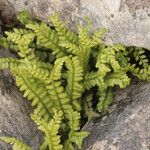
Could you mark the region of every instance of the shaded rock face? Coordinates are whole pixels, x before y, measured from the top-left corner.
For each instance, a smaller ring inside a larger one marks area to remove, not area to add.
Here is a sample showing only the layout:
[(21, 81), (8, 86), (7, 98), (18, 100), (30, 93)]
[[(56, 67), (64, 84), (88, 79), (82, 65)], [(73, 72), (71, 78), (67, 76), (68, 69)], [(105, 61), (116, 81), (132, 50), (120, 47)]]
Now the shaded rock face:
[(0, 25), (4, 25), (9, 27), (14, 26), (17, 22), (17, 21), (14, 8), (10, 4), (8, 5), (5, 0), (0, 0)]
[(109, 32), (106, 36), (106, 42), (110, 43), (121, 43), (130, 46), (139, 46), (147, 48), (150, 48), (150, 1), (148, 0), (91, 0), (36, 0), (4, 0), (8, 7), (9, 6), (13, 7), (16, 12), (26, 9), (30, 11), (32, 15), (38, 18), (43, 20), (48, 21), (48, 16), (57, 11), (61, 12), (62, 20), (72, 28), (75, 29), (75, 25), (81, 23), (85, 23), (85, 16), (91, 16), (93, 23), (93, 30), (103, 27), (109, 28)]
[(92, 123), (87, 123), (85, 127), (83, 128), (90, 131), (90, 133), (89, 137), (85, 140), (83, 148), (83, 150), (149, 150), (150, 148), (150, 93), (150, 83), (142, 82), (135, 83), (137, 82), (135, 82), (129, 87), (123, 90), (117, 90), (116, 94), (117, 94), (115, 102), (122, 103), (118, 108), (118, 109), (113, 112), (109, 115)]
[[(29, 102), (23, 98), (21, 93), (19, 92), (17, 87), (15, 86), (15, 82), (11, 75), (8, 71), (0, 71), (0, 136), (4, 136), (15, 137), (20, 140), (23, 141), (31, 146), (33, 150), (37, 150), (39, 145), (42, 141), (42, 135), (37, 128), (37, 127), (30, 118), (30, 114), (32, 111), (31, 107)], [(1, 48), (0, 49), (0, 57), (13, 56), (9, 52)], [(11, 148), (9, 145), (0, 141), (0, 150), (10, 150)]]

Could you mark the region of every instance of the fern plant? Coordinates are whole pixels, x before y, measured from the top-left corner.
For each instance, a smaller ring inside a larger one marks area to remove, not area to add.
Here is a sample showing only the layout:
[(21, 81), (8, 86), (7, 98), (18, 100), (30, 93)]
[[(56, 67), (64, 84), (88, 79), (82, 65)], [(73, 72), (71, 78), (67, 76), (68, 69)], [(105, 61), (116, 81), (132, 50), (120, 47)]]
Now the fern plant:
[[(90, 34), (91, 21), (87, 18), (87, 26), (78, 25), (78, 33), (75, 33), (69, 30), (61, 21), (58, 14), (53, 15), (49, 18), (54, 27), (51, 27), (44, 22), (39, 23), (33, 20), (29, 13), (24, 11), (19, 14), (18, 18), (21, 23), (23, 28), (14, 28), (13, 31), (5, 32), (6, 36), (0, 39), (0, 43), (3, 47), (11, 49), (18, 53), (18, 58), (0, 58), (0, 69), (10, 69), (16, 80), (16, 84), (23, 93), (24, 97), (31, 101), (31, 104), (34, 108), (34, 113), (30, 116), (38, 126), (38, 128), (45, 134), (42, 145), (38, 148), (41, 150), (74, 150), (75, 144), (80, 150), (81, 148), (83, 139), (88, 136), (89, 133), (85, 131), (81, 131), (81, 125), (80, 120), (82, 115), (85, 121), (86, 119), (90, 120), (98, 116), (102, 113), (107, 111), (113, 100), (113, 87), (117, 85), (121, 88), (127, 87), (130, 83), (131, 79), (128, 74), (129, 72), (141, 79), (148, 80), (150, 79), (150, 66), (144, 50), (140, 48), (136, 49), (132, 48), (127, 48), (120, 44), (111, 46), (105, 45), (102, 39), (103, 34), (108, 30), (104, 29), (99, 30), (92, 34)], [(0, 139), (13, 145), (14, 150), (28, 150), (32, 148), (13, 138), (1, 137)], [(133, 63), (132, 59), (134, 59), (137, 63)], [(92, 103), (94, 99), (96, 102)], [(97, 103), (96, 107), (93, 105)]]

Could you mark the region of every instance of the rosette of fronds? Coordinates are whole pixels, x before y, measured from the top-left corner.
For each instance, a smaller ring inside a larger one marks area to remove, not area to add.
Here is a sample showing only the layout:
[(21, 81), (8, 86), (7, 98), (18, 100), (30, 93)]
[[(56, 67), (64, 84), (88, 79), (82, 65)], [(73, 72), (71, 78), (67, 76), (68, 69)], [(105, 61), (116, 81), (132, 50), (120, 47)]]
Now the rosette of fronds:
[[(44, 22), (40, 23), (32, 20), (32, 18), (29, 13), (24, 11), (18, 17), (19, 21), (23, 24), (23, 28), (15, 29), (5, 32), (6, 36), (0, 39), (0, 43), (3, 47), (12, 49), (18, 54), (18, 58), (0, 58), (0, 69), (10, 69), (16, 80), (16, 84), (23, 93), (24, 97), (31, 101), (31, 104), (34, 108), (34, 114), (32, 114), (32, 118), (39, 128), (44, 134), (44, 141), (40, 148), (42, 150), (73, 150), (76, 144), (79, 150), (81, 148), (83, 139), (88, 136), (88, 132), (80, 130), (82, 125), (80, 122), (82, 116), (89, 120), (99, 116), (99, 114), (108, 110), (109, 106), (112, 102), (114, 97), (113, 90), (114, 86), (119, 86), (120, 88), (124, 88), (128, 86), (131, 80), (127, 73), (129, 72), (141, 79), (150, 79), (150, 71), (149, 62), (145, 54), (145, 50), (139, 48), (137, 49), (127, 49), (121, 44), (111, 46), (105, 45), (102, 39), (103, 35), (107, 30), (103, 29), (99, 30), (92, 34), (90, 33), (91, 21), (87, 18), (87, 26), (78, 25), (78, 33), (69, 30), (61, 21), (58, 14), (53, 15), (49, 18), (53, 28)], [(2, 140), (13, 145), (14, 149), (30, 150), (30, 147), (14, 138), (1, 137)], [(97, 104), (97, 108), (93, 107), (93, 96), (94, 92), (97, 100), (94, 104)], [(138, 64), (132, 63), (131, 56)]]

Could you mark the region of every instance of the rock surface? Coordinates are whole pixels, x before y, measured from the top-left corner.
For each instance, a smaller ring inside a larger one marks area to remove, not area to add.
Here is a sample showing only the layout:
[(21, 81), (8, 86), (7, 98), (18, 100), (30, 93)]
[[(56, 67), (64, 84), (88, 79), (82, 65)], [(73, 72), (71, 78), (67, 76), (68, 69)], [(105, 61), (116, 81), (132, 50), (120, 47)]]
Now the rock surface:
[[(12, 78), (11, 74), (7, 71), (0, 71), (0, 136), (6, 136), (15, 137), (20, 140), (23, 141), (31, 146), (33, 150), (37, 150), (42, 137), (41, 132), (37, 131), (37, 127), (30, 118), (30, 114), (32, 110), (28, 101), (23, 98), (21, 93), (20, 93), (15, 85), (14, 79)], [(7, 144), (0, 141), (0, 150), (11, 150), (11, 147)], [(9, 52), (1, 48), (0, 49), (0, 57), (13, 56)]]
[(91, 16), (93, 23), (93, 31), (101, 27), (105, 27), (109, 29), (109, 32), (106, 37), (106, 41), (111, 44), (112, 43), (122, 43), (129, 46), (139, 46), (144, 47), (149, 49), (150, 47), (150, 1), (148, 0), (5, 0), (5, 3), (18, 12), (25, 9), (30, 10), (31, 14), (38, 18), (43, 20), (48, 21), (48, 16), (57, 11), (61, 12), (61, 15), (64, 22), (70, 26), (70, 28), (75, 27), (75, 25), (81, 22), (84, 23), (85, 19), (85, 16)]
[(103, 117), (101, 121), (100, 119), (92, 123), (87, 123), (84, 129), (86, 129), (90, 131), (90, 133), (89, 137), (85, 140), (84, 145), (84, 150), (149, 150), (150, 148), (150, 93), (150, 83), (142, 82), (138, 82), (140, 83), (135, 82), (129, 87), (123, 90), (117, 90), (116, 97), (116, 101), (121, 104), (120, 105), (117, 110), (116, 110), (112, 113), (106, 117)]

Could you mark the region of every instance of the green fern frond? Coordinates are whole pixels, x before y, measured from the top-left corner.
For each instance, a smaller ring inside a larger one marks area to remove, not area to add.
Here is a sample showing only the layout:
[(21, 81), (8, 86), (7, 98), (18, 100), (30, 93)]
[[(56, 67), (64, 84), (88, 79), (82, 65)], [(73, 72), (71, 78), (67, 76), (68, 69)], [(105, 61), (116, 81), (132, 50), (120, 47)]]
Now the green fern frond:
[(85, 17), (86, 22), (86, 26), (85, 24), (84, 28), (87, 33), (90, 33), (92, 26), (92, 21), (90, 17), (88, 16)]
[(126, 56), (124, 56), (126, 55), (120, 52), (119, 52), (117, 53), (116, 54), (116, 59), (119, 63), (121, 67), (126, 67), (129, 63), (130, 58)]
[(133, 74), (140, 79), (149, 81), (150, 79), (150, 65), (148, 66), (147, 67), (142, 69), (137, 69), (140, 71), (137, 73), (135, 73), (136, 68), (134, 69)]
[(7, 38), (3, 37), (1, 38), (0, 39), (0, 46), (1, 46), (8, 49), (10, 46), (9, 41), (8, 43)]
[(98, 76), (98, 72), (92, 72), (94, 71), (91, 72), (87, 72), (87, 74), (85, 74), (84, 81), (84, 85), (85, 89), (89, 90), (90, 89), (96, 85), (96, 83), (97, 85), (99, 81)]
[(75, 149), (73, 144), (69, 139), (65, 141), (64, 146), (64, 150), (74, 150)]
[(86, 47), (87, 48), (91, 47), (91, 39), (89, 35), (89, 32), (86, 30), (87, 29), (82, 26), (78, 26), (78, 30), (79, 34), (78, 32), (79, 36), (78, 34), (79, 40), (79, 45), (80, 45), (85, 48)]
[(62, 117), (63, 113), (60, 111), (58, 111), (54, 109), (54, 114), (53, 119), (52, 119), (48, 122), (47, 122), (41, 118), (36, 115), (37, 114), (32, 114), (31, 117), (38, 126), (38, 130), (39, 129), (43, 132), (45, 133), (44, 141), (47, 145), (49, 148), (49, 150), (62, 150), (63, 148), (64, 147), (60, 144), (61, 142), (59, 132), (59, 131), (61, 124)]
[(73, 143), (77, 144), (79, 149), (81, 148), (82, 142), (84, 138), (88, 136), (89, 133), (84, 131), (79, 131), (80, 127), (80, 113), (76, 111), (71, 110), (73, 109), (68, 109), (68, 114), (69, 124), (70, 130), (69, 134), (69, 138), (65, 143), (65, 149), (67, 150), (67, 148), (69, 149), (73, 149)]
[(24, 63), (33, 67), (38, 68), (44, 69), (50, 71), (52, 70), (53, 66), (53, 64), (48, 62), (44, 62), (38, 59), (39, 60), (33, 60), (23, 59), (25, 60), (21, 60), (25, 62)]
[(58, 80), (61, 78), (61, 71), (64, 63), (67, 59), (67, 57), (61, 57), (63, 58), (59, 58), (55, 61), (54, 66), (52, 70), (49, 78), (48, 79), (48, 83), (52, 83), (50, 82)]
[(112, 67), (115, 72), (119, 70), (120, 69), (120, 65), (116, 59), (115, 57), (115, 53), (114, 49), (110, 48), (109, 50), (109, 48), (105, 51), (109, 51), (107, 54), (105, 53), (106, 54), (108, 58), (107, 59), (108, 63), (110, 63)]
[(150, 81), (150, 65), (148, 66), (147, 67), (142, 69), (139, 71), (139, 75), (137, 75), (137, 77), (143, 80), (145, 80)]
[(57, 34), (59, 34), (56, 31), (51, 29), (46, 23), (42, 22), (41, 24), (27, 24), (26, 27), (32, 30), (33, 30), (36, 35), (37, 40), (36, 42), (37, 46), (42, 47), (49, 49), (51, 49), (53, 54), (57, 56), (55, 57), (61, 57), (65, 55), (65, 53), (64, 53), (62, 48), (58, 45), (59, 39)]
[(92, 120), (99, 117), (101, 115), (99, 114), (96, 112), (95, 112), (93, 107), (92, 104), (93, 95), (91, 94), (90, 94), (85, 97), (84, 106), (85, 115), (88, 117), (88, 121)]
[(136, 76), (138, 73), (140, 69), (138, 66), (137, 68), (135, 64), (129, 64), (126, 69), (130, 71), (132, 74)]
[(150, 78), (150, 65), (148, 65), (145, 67), (141, 69), (141, 68), (135, 66), (137, 65), (133, 64), (131, 66), (131, 64), (127, 67), (128, 71), (129, 71), (135, 76), (139, 78), (140, 79), (144, 80), (148, 80), (149, 82)]
[(109, 72), (111, 71), (109, 67), (107, 66), (111, 65), (111, 66), (114, 71), (114, 72), (118, 72), (121, 68), (120, 64), (119, 63), (116, 58), (116, 52), (123, 51), (125, 50), (124, 46), (120, 45), (114, 45), (116, 46), (111, 46), (101, 49), (101, 51), (100, 51), (98, 56), (97, 61), (96, 67), (99, 68), (99, 72), (103, 75), (103, 77)]
[(0, 137), (0, 141), (1, 140), (12, 145), (13, 145), (13, 150), (31, 150), (31, 148), (27, 145), (20, 141), (15, 138), (10, 137), (12, 138), (8, 137)]
[(17, 49), (18, 47), (19, 53), (18, 51), (19, 56), (23, 57), (23, 58), (32, 53), (33, 49), (29, 48), (30, 43), (34, 41), (35, 35), (35, 34), (28, 31), (24, 29), (14, 29), (14, 32), (5, 32), (8, 37), (7, 36), (7, 40), (13, 42), (15, 45), (16, 43)]
[(49, 93), (51, 97), (53, 100), (54, 102), (55, 100), (55, 108), (57, 108), (57, 109), (62, 111), (65, 118), (69, 118), (67, 117), (68, 115), (68, 109), (72, 109), (72, 106), (70, 105), (70, 101), (66, 92), (63, 86), (62, 86), (60, 81), (55, 81), (53, 82), (45, 87), (47, 88), (45, 89), (49, 90)]
[(47, 79), (50, 75), (51, 69), (52, 69), (52, 65), (50, 63), (46, 63), (38, 61), (32, 61), (27, 59), (23, 60), (21, 60), (14, 58), (9, 57), (7, 58), (0, 58), (0, 67), (1, 69), (5, 69), (18, 70), (20, 72), (24, 72), (24, 71), (29, 74), (36, 78), (40, 79), (41, 80), (42, 80), (47, 83), (48, 82)]
[(26, 24), (28, 24), (33, 22), (32, 19), (32, 18), (29, 12), (25, 10), (21, 12), (20, 12), (17, 18), (21, 23), (25, 25)]
[[(20, 90), (24, 93), (23, 96), (30, 100), (31, 104), (34, 108), (34, 114), (32, 118), (39, 127), (40, 130), (44, 132), (45, 136), (43, 143), (40, 147), (40, 150), (68, 150), (81, 149), (83, 139), (88, 136), (88, 133), (84, 131), (80, 131), (80, 127), (85, 120), (90, 120), (108, 111), (114, 97), (113, 90), (114, 86), (119, 86), (120, 88), (124, 88), (129, 85), (131, 79), (127, 75), (129, 72), (140, 79), (150, 80), (150, 65), (148, 59), (146, 57), (147, 53), (145, 49), (130, 47), (132, 48), (125, 48), (122, 44), (112, 45), (105, 45), (103, 41), (102, 37), (107, 30), (105, 29), (99, 30), (94, 33), (90, 33), (91, 25), (91, 20), (87, 18), (87, 25), (85, 26), (78, 25), (78, 34), (71, 31), (60, 21), (58, 14), (55, 14), (50, 17), (51, 24), (55, 26), (52, 27), (43, 22), (40, 23), (32, 20), (32, 18), (28, 12), (25, 11), (20, 14), (18, 18), (25, 29), (13, 29), (13, 31), (5, 32), (7, 37), (5, 38), (0, 38), (0, 45), (6, 48), (10, 48), (17, 52), (19, 56), (18, 58), (0, 58), (0, 69), (10, 69), (12, 73), (16, 78), (16, 83)], [(24, 144), (17, 141), (13, 138), (7, 139), (3, 138), (3, 141), (13, 144), (17, 150), (21, 150), (22, 146), (24, 150), (29, 150), (30, 148)], [(97, 102), (97, 109), (94, 107)], [(80, 126), (80, 120), (83, 119), (83, 120)], [(100, 114), (94, 112), (98, 110)]]
[(71, 55), (71, 54), (74, 55), (79, 55), (81, 51), (81, 48), (76, 45), (75, 44), (70, 42), (71, 43), (67, 42), (60, 42), (60, 44), (59, 45), (66, 49), (67, 52)]
[(108, 64), (99, 63), (98, 60), (96, 66), (98, 69), (98, 73), (103, 79), (110, 71), (111, 73), (111, 70)]
[(108, 31), (106, 28), (102, 28), (104, 29), (101, 29), (95, 32), (92, 37), (92, 41), (91, 46), (93, 47), (102, 43), (102, 38), (104, 34)]
[[(43, 81), (43, 82), (48, 83), (49, 83), (48, 79), (50, 76), (51, 71), (46, 68), (46, 69), (42, 66), (43, 67), (39, 66), (38, 68), (38, 63), (31, 61), (32, 62), (27, 61), (29, 62), (26, 61), (26, 62), (19, 65), (18, 65), (16, 69), (21, 72), (25, 72), (24, 71), (30, 75), (32, 75), (32, 77), (36, 78)], [(49, 67), (51, 67), (50, 64)]]
[(50, 18), (49, 18), (51, 22), (54, 26), (58, 34), (59, 40), (61, 42), (77, 43), (78, 39), (77, 35), (73, 32), (72, 32), (65, 27), (65, 26), (59, 18), (59, 14), (57, 13), (53, 14), (55, 15), (50, 16)]
[(146, 59), (145, 50), (141, 48), (136, 48), (134, 51), (133, 56), (134, 56), (136, 61), (139, 61), (139, 65), (143, 65), (141, 66), (146, 67), (148, 66), (148, 62), (149, 62), (147, 58)]
[(20, 63), (19, 59), (9, 57), (7, 58), (0, 58), (0, 69), (11, 69), (16, 66), (20, 64)]
[(125, 47), (124, 45), (120, 44), (116, 44), (111, 47), (114, 51), (115, 49), (115, 52), (124, 52), (126, 48)]
[(101, 90), (100, 88), (99, 93), (99, 103), (97, 104), (97, 108), (99, 112), (103, 112), (108, 110), (109, 105), (112, 103), (114, 94), (113, 95), (112, 88), (108, 87), (107, 89)]
[(80, 113), (76, 111), (74, 111), (71, 109), (68, 110), (69, 125), (70, 129), (71, 129), (69, 133), (69, 138), (67, 142), (67, 143), (64, 144), (69, 144), (68, 146), (66, 145), (66, 147), (70, 147), (71, 146), (71, 142), (77, 144), (79, 149), (81, 149), (81, 146), (84, 138), (88, 136), (89, 133), (85, 131), (78, 131), (80, 128), (80, 121), (79, 123), (80, 119)]
[(124, 88), (130, 84), (130, 80), (132, 80), (127, 76), (128, 75), (123, 72), (115, 72), (113, 73), (112, 74), (107, 76), (105, 80), (106, 85), (109, 86), (114, 87), (114, 85), (119, 85), (120, 88)]
[(81, 150), (82, 143), (84, 138), (85, 139), (89, 134), (89, 133), (85, 131), (75, 132), (73, 131), (69, 133), (69, 140), (74, 143), (77, 144), (79, 150), (80, 148)]
[(83, 90), (83, 86), (82, 86), (81, 82), (83, 78), (83, 70), (80, 65), (80, 63), (77, 57), (72, 57), (72, 59), (68, 58), (66, 61), (66, 66), (68, 70), (67, 73), (68, 79), (67, 77), (67, 82), (66, 91), (69, 97), (74, 109), (78, 111), (82, 110), (81, 109), (80, 103), (79, 100), (81, 96)]
[(46, 84), (41, 81), (36, 79), (32, 77), (28, 77), (24, 71), (24, 76), (21, 75), (15, 72), (14, 72), (16, 79), (16, 83), (20, 90), (20, 91), (24, 92), (23, 96), (26, 97), (27, 97), (28, 100), (32, 100), (31, 106), (36, 106), (35, 113), (42, 117), (46, 120), (50, 120), (48, 119), (52, 118), (52, 112), (51, 108), (53, 107), (54, 108), (56, 107), (55, 103), (50, 95), (48, 90), (46, 90)]
[(74, 111), (71, 109), (68, 110), (69, 126), (72, 131), (78, 131), (80, 128), (80, 119), (81, 117), (79, 112), (75, 111)]

